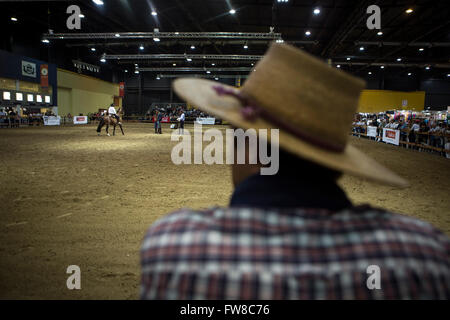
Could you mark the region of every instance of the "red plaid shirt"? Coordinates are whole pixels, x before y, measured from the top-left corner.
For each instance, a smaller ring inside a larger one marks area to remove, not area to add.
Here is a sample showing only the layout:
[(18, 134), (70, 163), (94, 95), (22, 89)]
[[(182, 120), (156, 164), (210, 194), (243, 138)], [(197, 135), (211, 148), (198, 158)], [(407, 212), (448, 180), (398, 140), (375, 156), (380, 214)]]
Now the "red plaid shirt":
[[(144, 239), (141, 251), (142, 277), (141, 294), (142, 299), (450, 299), (450, 242), (448, 237), (425, 222), (409, 217), (369, 207), (351, 207), (338, 210), (323, 209), (234, 207), (228, 208), (215, 208), (203, 211), (181, 210), (166, 216), (150, 227)], [(367, 285), (372, 273), (369, 266), (379, 267), (380, 290)]]

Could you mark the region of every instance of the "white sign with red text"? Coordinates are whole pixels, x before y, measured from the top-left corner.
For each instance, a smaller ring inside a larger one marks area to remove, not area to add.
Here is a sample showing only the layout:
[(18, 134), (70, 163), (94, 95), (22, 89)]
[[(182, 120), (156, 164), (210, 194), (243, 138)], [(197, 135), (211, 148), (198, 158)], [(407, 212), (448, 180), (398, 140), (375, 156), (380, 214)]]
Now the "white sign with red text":
[(383, 131), (383, 136), (382, 141), (388, 143), (393, 144), (398, 146), (399, 144), (400, 136), (400, 132), (401, 131), (392, 129), (386, 128), (384, 128)]
[(73, 119), (73, 123), (76, 124), (87, 124), (88, 122), (88, 117), (86, 116), (75, 116)]

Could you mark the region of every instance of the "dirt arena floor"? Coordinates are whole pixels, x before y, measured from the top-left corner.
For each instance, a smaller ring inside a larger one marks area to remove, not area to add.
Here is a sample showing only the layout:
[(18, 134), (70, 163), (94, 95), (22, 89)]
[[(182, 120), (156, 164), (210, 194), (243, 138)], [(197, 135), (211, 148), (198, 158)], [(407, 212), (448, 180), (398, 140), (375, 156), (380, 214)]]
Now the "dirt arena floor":
[[(0, 299), (137, 299), (139, 295), (139, 250), (142, 238), (148, 226), (166, 213), (181, 207), (205, 208), (214, 205), (226, 205), (232, 192), (230, 169), (225, 165), (174, 165), (170, 158), (171, 148), (177, 143), (170, 141), (170, 129), (163, 127), (163, 135), (155, 135), (151, 124), (125, 124), (125, 136), (97, 136), (93, 126), (67, 127), (40, 127), (0, 130), (0, 218)], [(346, 176), (339, 182), (356, 204), (367, 203), (426, 220), (450, 235), (450, 160), (434, 155), (409, 150), (352, 137), (350, 142), (410, 181), (412, 187), (402, 190), (378, 185)], [(81, 269), (81, 290), (68, 290), (66, 286), (68, 265), (78, 265)]]

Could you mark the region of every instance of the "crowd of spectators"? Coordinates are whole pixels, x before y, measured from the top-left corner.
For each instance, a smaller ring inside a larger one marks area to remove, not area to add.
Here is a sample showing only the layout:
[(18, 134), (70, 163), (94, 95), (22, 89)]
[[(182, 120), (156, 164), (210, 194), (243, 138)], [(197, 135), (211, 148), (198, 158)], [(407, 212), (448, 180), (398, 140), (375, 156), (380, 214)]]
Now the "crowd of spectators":
[(151, 120), (153, 116), (155, 116), (156, 111), (158, 111), (165, 117), (175, 118), (177, 118), (183, 110), (185, 114), (186, 119), (193, 120), (199, 117), (209, 117), (209, 115), (205, 113), (200, 110), (193, 108), (185, 111), (185, 106), (181, 105), (169, 105), (167, 106), (156, 106), (150, 110), (146, 114), (146, 120)]
[(450, 126), (447, 120), (436, 120), (430, 117), (426, 117), (416, 118), (411, 116), (382, 114), (363, 115), (356, 114), (353, 124), (353, 134), (357, 136), (366, 135), (368, 126), (377, 127), (377, 134), (376, 141), (381, 141), (384, 128), (394, 129), (400, 131), (400, 136), (401, 146), (414, 149), (421, 151), (436, 152), (450, 158), (450, 153), (445, 153), (445, 150), (450, 150)]

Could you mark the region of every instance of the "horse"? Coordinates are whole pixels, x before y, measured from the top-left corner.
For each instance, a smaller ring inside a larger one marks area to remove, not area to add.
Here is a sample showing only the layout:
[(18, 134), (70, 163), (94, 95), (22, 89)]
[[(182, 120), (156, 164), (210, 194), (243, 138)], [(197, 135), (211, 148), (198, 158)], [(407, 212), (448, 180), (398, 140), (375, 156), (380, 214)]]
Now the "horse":
[(106, 131), (108, 136), (110, 136), (109, 131), (109, 126), (112, 125), (113, 127), (113, 136), (115, 136), (115, 130), (117, 125), (119, 126), (123, 135), (124, 135), (124, 132), (122, 126), (122, 117), (123, 111), (122, 113), (122, 108), (119, 108), (117, 112), (117, 113), (119, 117), (119, 122), (115, 117), (108, 115), (104, 115), (104, 116), (100, 118), (100, 121), (97, 130), (98, 135), (100, 135), (101, 130), (104, 125), (106, 125)]

